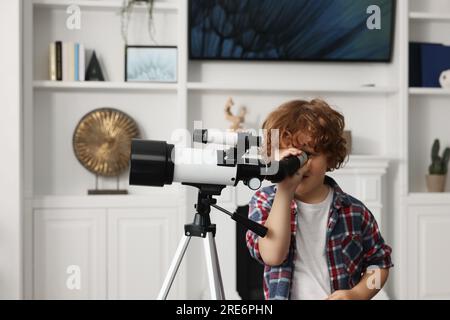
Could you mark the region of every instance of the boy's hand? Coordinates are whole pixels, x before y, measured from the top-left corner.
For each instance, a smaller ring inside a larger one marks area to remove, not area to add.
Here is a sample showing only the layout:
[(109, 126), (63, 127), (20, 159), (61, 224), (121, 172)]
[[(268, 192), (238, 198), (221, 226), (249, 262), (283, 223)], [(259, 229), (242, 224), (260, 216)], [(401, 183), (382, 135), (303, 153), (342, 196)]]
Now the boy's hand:
[[(291, 177), (287, 177), (282, 181), (278, 184), (278, 188), (282, 190), (286, 191), (293, 195), (298, 186), (301, 182), (304, 175), (310, 168), (310, 160), (308, 160), (306, 164), (301, 168), (293, 175)], [(303, 151), (293, 148), (286, 149), (280, 150), (280, 154), (279, 159), (281, 160), (290, 156), (297, 156), (302, 155)]]
[(331, 295), (326, 298), (326, 300), (360, 300), (362, 299), (355, 291), (351, 290), (338, 290), (334, 292)]
[[(388, 277), (389, 273), (389, 269), (383, 269), (377, 268), (365, 272), (360, 281), (356, 286), (349, 290), (339, 290), (330, 295), (326, 300), (369, 300), (373, 298), (381, 289), (384, 285)], [(380, 278), (380, 286), (372, 289), (372, 284), (374, 273)]]

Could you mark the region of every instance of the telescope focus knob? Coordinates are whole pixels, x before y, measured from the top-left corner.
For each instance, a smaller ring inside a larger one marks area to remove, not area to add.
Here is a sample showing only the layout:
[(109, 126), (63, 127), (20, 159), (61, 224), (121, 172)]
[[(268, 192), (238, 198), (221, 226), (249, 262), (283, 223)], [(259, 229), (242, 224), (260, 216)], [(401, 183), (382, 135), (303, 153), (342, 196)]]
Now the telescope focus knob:
[(261, 182), (258, 178), (252, 178), (248, 180), (247, 185), (250, 189), (254, 191), (258, 190), (261, 186), (262, 183)]

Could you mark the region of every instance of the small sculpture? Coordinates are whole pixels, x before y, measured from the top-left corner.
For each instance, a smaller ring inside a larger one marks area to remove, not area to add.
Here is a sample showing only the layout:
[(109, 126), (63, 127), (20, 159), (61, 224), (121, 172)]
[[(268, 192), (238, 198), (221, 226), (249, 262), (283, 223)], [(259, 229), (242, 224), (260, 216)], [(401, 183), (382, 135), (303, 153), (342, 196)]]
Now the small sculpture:
[[(119, 178), (120, 174), (127, 170), (129, 163), (132, 139), (140, 137), (138, 125), (131, 117), (119, 110), (107, 107), (93, 110), (84, 116), (79, 122), (74, 132), (72, 142), (75, 155), (83, 167), (95, 175), (95, 189), (87, 191), (91, 195), (114, 194), (128, 194), (127, 190), (119, 190)], [(112, 190), (104, 190), (98, 189), (98, 180), (99, 176), (106, 177), (116, 177), (117, 188)]]
[(100, 64), (96, 55), (95, 51), (94, 50), (90, 61), (88, 65), (85, 78), (86, 78), (86, 81), (105, 81), (103, 73)]
[(231, 107), (235, 104), (234, 103), (231, 97), (229, 97), (225, 105), (225, 118), (232, 123), (230, 130), (237, 132), (237, 131), (241, 131), (243, 130), (243, 126), (242, 125), (245, 121), (245, 115), (247, 114), (247, 110), (245, 106), (241, 106), (239, 110), (238, 115), (234, 115), (231, 111)]

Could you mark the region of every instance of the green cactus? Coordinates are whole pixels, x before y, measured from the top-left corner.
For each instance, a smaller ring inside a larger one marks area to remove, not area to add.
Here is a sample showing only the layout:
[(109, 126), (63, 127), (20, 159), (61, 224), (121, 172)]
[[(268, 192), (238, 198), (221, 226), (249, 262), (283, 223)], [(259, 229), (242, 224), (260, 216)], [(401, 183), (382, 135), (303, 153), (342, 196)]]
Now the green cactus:
[(446, 148), (444, 152), (442, 157), (439, 156), (440, 144), (439, 140), (437, 139), (436, 139), (433, 144), (431, 154), (432, 163), (429, 167), (429, 174), (432, 175), (446, 175), (448, 170), (448, 165), (450, 158), (450, 148)]

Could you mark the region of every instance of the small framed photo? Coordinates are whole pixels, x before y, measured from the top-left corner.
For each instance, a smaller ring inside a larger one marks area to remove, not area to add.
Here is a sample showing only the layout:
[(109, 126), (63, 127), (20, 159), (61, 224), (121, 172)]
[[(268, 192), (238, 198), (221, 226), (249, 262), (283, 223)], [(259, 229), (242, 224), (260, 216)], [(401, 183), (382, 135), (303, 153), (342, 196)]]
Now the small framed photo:
[(125, 81), (130, 82), (157, 82), (172, 83), (177, 82), (177, 46), (126, 46), (125, 61)]

